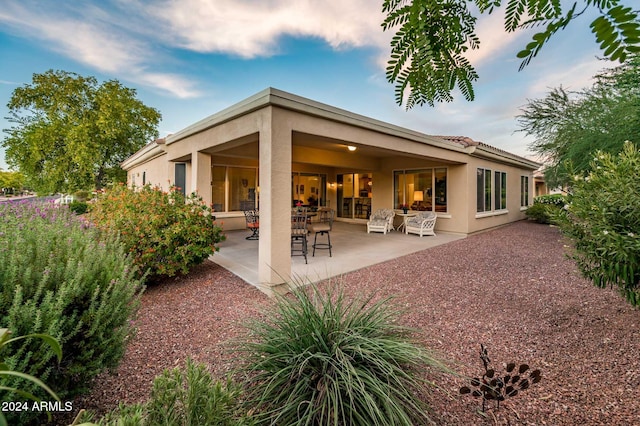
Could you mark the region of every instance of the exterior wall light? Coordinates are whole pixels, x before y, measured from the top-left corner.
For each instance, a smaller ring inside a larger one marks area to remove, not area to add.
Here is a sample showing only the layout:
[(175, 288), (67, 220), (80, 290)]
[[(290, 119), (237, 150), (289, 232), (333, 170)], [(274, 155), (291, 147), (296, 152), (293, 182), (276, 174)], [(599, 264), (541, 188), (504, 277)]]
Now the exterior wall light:
[(349, 145), (348, 147), (347, 147), (349, 151), (354, 152), (352, 151), (356, 151), (357, 147)]

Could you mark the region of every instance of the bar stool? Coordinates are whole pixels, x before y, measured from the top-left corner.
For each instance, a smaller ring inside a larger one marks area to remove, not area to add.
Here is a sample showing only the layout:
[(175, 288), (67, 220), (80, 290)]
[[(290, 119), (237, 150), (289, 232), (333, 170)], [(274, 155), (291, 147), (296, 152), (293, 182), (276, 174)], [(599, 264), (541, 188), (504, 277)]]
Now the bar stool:
[[(316, 248), (321, 249), (328, 249), (330, 257), (332, 257), (332, 247), (330, 239), (330, 232), (332, 228), (335, 212), (333, 209), (327, 208), (320, 208), (318, 211), (319, 217), (319, 221), (311, 224), (309, 231), (314, 233), (313, 251), (312, 256), (315, 256), (315, 252)], [(327, 243), (318, 243), (317, 240), (318, 234), (327, 236)]]

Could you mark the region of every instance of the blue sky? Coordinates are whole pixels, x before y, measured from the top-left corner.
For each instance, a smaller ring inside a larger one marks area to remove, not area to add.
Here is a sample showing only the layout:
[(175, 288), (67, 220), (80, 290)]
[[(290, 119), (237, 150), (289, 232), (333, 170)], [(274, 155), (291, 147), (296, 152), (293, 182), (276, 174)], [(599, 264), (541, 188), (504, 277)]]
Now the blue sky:
[[(0, 128), (9, 128), (7, 103), (15, 87), (31, 82), (32, 75), (52, 69), (60, 69), (103, 80), (116, 79), (126, 86), (136, 89), (138, 98), (161, 112), (160, 136), (166, 136), (268, 87), (273, 87), (370, 117), (433, 135), (463, 135), (519, 155), (530, 156), (526, 146), (532, 141), (519, 132), (515, 116), (529, 99), (541, 98), (553, 87), (562, 86), (574, 90), (590, 86), (592, 75), (610, 65), (597, 59), (600, 53), (588, 26), (592, 19), (582, 17), (556, 36), (523, 72), (518, 72), (519, 60), (514, 56), (530, 39), (532, 33), (504, 34), (502, 13), (481, 17), (477, 28), (482, 47), (468, 56), (481, 76), (475, 87), (477, 100), (468, 102), (457, 92), (453, 102), (432, 107), (419, 107), (409, 111), (395, 104), (393, 86), (386, 81), (384, 71), (392, 33), (382, 31), (381, 0), (117, 0), (87, 1), (3, 0), (0, 15)], [(7, 169), (4, 153), (0, 148), (0, 168)]]

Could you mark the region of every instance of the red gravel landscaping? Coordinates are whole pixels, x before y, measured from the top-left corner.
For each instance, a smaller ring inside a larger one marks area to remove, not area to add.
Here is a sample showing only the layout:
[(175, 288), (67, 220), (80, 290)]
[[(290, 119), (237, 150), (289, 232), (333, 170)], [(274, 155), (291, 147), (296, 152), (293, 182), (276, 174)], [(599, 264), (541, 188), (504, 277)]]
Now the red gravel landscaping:
[[(567, 243), (556, 228), (525, 221), (517, 223), (346, 274), (339, 280), (347, 295), (365, 295), (375, 291), (380, 297), (391, 296), (406, 310), (401, 322), (419, 330), (418, 340), (450, 363), (462, 375), (481, 376), (483, 369), (479, 354), (481, 342), (487, 347), (492, 364), (498, 371), (506, 362), (525, 363), (542, 371), (542, 381), (503, 403), (498, 411), (492, 406), (483, 416), (477, 413), (482, 401), (467, 395), (459, 395), (458, 389), (469, 382), (462, 377), (434, 374), (430, 377), (439, 385), (429, 396), (435, 422), (443, 425), (503, 424), (534, 425), (640, 425), (640, 312), (629, 305), (614, 290), (597, 288), (580, 277), (573, 262), (566, 257)], [(243, 335), (242, 321), (255, 316), (272, 301), (256, 289), (212, 262), (207, 262), (185, 277), (170, 280), (146, 290), (136, 323), (138, 331), (116, 373), (99, 376), (91, 394), (74, 403), (74, 409), (86, 408), (102, 412), (113, 409), (118, 403), (143, 401), (148, 397), (153, 379), (165, 369), (183, 365), (187, 356), (208, 364), (215, 375), (222, 378), (236, 366), (236, 355), (230, 352), (228, 342)]]

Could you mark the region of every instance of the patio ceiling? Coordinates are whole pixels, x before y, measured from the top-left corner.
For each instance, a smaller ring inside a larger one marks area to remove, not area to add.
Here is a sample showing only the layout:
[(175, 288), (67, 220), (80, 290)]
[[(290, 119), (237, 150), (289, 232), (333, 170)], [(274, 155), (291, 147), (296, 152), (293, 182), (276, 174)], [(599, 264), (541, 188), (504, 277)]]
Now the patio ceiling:
[[(299, 132), (294, 132), (292, 138), (293, 148), (301, 147), (303, 152), (307, 150), (320, 150), (344, 155), (345, 162), (344, 166), (350, 166), (348, 159), (354, 156), (370, 158), (373, 164), (383, 158), (397, 157), (414, 158), (423, 158), (427, 160), (436, 161), (442, 164), (457, 164), (457, 163), (436, 158), (423, 157), (395, 150), (356, 144), (346, 140), (341, 140)], [(259, 155), (259, 137), (257, 133), (224, 144), (209, 148), (203, 151), (210, 154), (228, 157), (250, 159), (257, 160)], [(321, 162), (315, 162), (313, 155), (301, 155), (294, 160), (298, 162), (324, 164)], [(357, 150), (353, 152), (348, 151), (348, 145), (356, 146)], [(342, 164), (332, 163), (337, 167)]]

